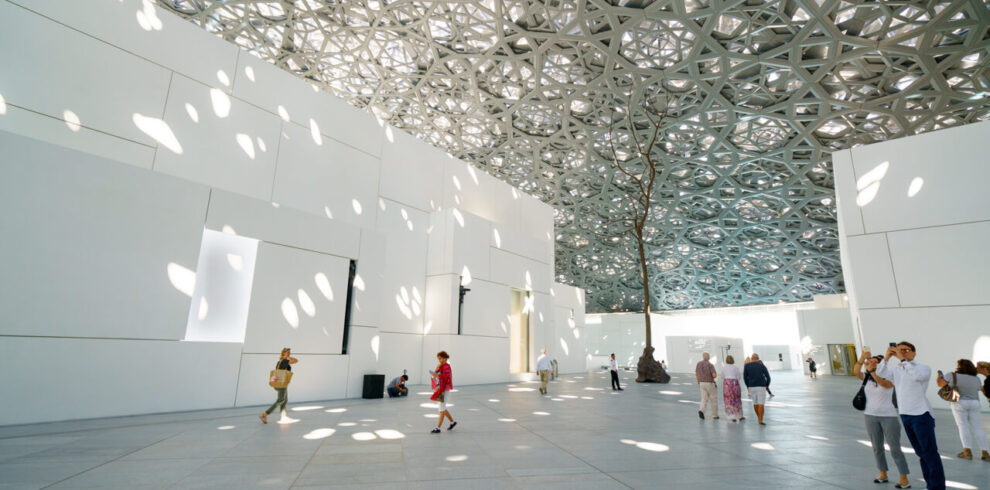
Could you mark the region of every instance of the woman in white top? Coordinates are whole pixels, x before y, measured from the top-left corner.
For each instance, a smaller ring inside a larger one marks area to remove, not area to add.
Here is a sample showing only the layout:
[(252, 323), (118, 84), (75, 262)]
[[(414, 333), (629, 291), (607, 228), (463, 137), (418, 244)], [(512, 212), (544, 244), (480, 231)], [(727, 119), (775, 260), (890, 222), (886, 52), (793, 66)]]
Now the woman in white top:
[(964, 450), (956, 456), (963, 459), (972, 459), (972, 449), (977, 443), (982, 451), (982, 459), (990, 462), (990, 455), (987, 437), (981, 424), (979, 394), (981, 385), (975, 365), (969, 359), (958, 359), (956, 370), (946, 378), (939, 372), (936, 382), (940, 388), (952, 383), (954, 375), (955, 386), (959, 393), (959, 401), (949, 403), (959, 431)]
[(730, 355), (725, 358), (726, 365), (723, 368), (722, 374), (723, 378), (723, 395), (726, 414), (733, 422), (744, 419), (742, 415), (741, 396), (741, 389), (739, 381), (741, 377), (741, 373), (739, 367), (734, 364), (734, 358)]
[[(892, 383), (876, 374), (877, 366), (882, 356), (870, 357), (870, 351), (864, 351), (854, 367), (854, 371), (860, 380), (870, 379), (863, 385), (866, 398), (866, 407), (864, 411), (865, 425), (870, 438), (877, 466), (881, 473), (873, 483), (888, 483), (887, 472), (888, 468), (884, 447), (885, 441), (889, 448), (900, 475), (899, 481), (895, 488), (910, 488), (908, 464), (901, 449), (900, 438), (901, 427), (897, 409), (893, 403), (894, 392)], [(865, 372), (861, 371), (861, 366), (865, 367)]]

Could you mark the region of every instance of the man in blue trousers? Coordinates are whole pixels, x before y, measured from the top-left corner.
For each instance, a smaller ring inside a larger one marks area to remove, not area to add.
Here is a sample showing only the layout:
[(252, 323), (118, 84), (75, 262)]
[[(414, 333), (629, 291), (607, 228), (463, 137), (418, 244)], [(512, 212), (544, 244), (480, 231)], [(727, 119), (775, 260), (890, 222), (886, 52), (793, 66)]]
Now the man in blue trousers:
[[(915, 361), (916, 351), (914, 345), (903, 340), (894, 347), (889, 347), (883, 361), (879, 363), (876, 373), (881, 377), (892, 380), (897, 394), (898, 409), (906, 433), (912, 446), (919, 457), (927, 488), (933, 490), (944, 490), (946, 486), (944, 471), (935, 436), (935, 423), (926, 394), (931, 376), (931, 367)], [(900, 362), (895, 364), (888, 360), (895, 356)], [(898, 485), (895, 488), (905, 488)]]

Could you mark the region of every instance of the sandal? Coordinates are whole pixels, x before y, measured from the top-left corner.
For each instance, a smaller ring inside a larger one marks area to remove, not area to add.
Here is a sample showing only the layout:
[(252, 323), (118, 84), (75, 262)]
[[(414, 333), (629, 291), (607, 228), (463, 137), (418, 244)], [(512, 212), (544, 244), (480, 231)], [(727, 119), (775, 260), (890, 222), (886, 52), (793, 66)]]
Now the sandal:
[(263, 413), (259, 415), (260, 420), (265, 424), (267, 424), (267, 414), (265, 413)]

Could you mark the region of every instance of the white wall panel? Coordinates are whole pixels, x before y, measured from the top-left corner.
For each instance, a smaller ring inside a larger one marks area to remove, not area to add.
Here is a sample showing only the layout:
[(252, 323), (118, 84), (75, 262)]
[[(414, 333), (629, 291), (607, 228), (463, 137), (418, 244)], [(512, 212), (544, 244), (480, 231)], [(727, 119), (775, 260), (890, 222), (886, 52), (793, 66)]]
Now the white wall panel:
[[(300, 361), (292, 366), (293, 376), (288, 389), (288, 401), (289, 417), (293, 416), (291, 408), (301, 402), (346, 398), (348, 356), (336, 355), (309, 355), (296, 353), (297, 346), (290, 345), (293, 350), (292, 355)], [(268, 385), (268, 377), (279, 358), (280, 347), (275, 353), (255, 354), (245, 354), (241, 356), (237, 390), (236, 406), (260, 406), (265, 408), (275, 401), (277, 396), (275, 390)], [(274, 421), (278, 419), (276, 411)]]
[(464, 212), (476, 215), (492, 222), (504, 225), (514, 225), (518, 216), (519, 194), (515, 189), (461, 161), (450, 159), (445, 162), (445, 173), (443, 183), (443, 208), (457, 208)]
[(882, 234), (870, 234), (866, 235), (848, 237), (846, 241), (849, 261), (845, 266), (852, 269), (855, 279), (857, 295), (858, 308), (890, 307), (899, 305), (897, 289), (891, 264), (886, 236)]
[(132, 114), (139, 113), (149, 117), (161, 117), (165, 104), (171, 73), (163, 68), (7, 2), (0, 4), (0, 85), (0, 92), (7, 103), (59, 118), (68, 110), (76, 115), (83, 126), (123, 137), (148, 145), (154, 145), (155, 141), (135, 127)]
[(429, 335), (424, 338), (424, 369), (433, 369), (436, 365), (435, 353), (445, 349), (450, 356), (454, 387), (465, 385), (504, 382), (509, 380), (508, 365), (509, 339), (505, 338), (479, 337), (463, 335)]
[(429, 367), (423, 365), (423, 337), (419, 335), (380, 332), (380, 343), (379, 372), (386, 375), (386, 383), (406, 370), (409, 379), (408, 384), (428, 384), (427, 371), (436, 365), (432, 356), (436, 353), (428, 353)]
[[(889, 342), (909, 341), (915, 345), (917, 352), (916, 361), (929, 365), (932, 369), (933, 375), (928, 388), (928, 398), (934, 408), (948, 408), (948, 404), (937, 396), (937, 387), (934, 376), (935, 370), (940, 369), (947, 373), (954, 370), (958, 359), (965, 358), (975, 361), (990, 360), (990, 331), (986, 328), (990, 321), (990, 306), (977, 306), (918, 308), (902, 308), (867, 310), (861, 311), (865, 345), (870, 346), (876, 354), (885, 349)], [(981, 404), (983, 411), (990, 411), (986, 404)]]
[(134, 340), (34, 338), (7, 337), (0, 344), (0, 369), (8, 373), (20, 372), (28, 375), (4, 376), (0, 383), (0, 390), (8, 403), (4, 411), (4, 424), (22, 424), (49, 421), (228, 407), (233, 403), (240, 350), (240, 344)]
[(258, 249), (244, 349), (245, 353), (279, 352), (282, 347), (289, 346), (298, 354), (340, 354), (342, 346), (342, 334), (349, 261), (338, 257), (262, 242)]
[(155, 152), (155, 148), (84, 127), (78, 127), (77, 131), (72, 130), (63, 120), (22, 109), (7, 103), (5, 111), (0, 110), (0, 130), (54, 144), (112, 160), (133, 165), (151, 170)]
[(236, 98), (231, 98), (222, 92), (180, 75), (175, 75), (172, 81), (164, 120), (171, 129), (181, 148), (181, 153), (160, 146), (155, 159), (155, 171), (177, 176), (264, 200), (270, 200), (281, 123), (278, 118)]
[[(867, 172), (885, 163), (889, 164), (879, 181), (879, 189), (874, 199), (861, 208), (867, 233), (990, 219), (990, 193), (986, 192), (986, 182), (990, 181), (990, 166), (986, 165), (986, 155), (990, 154), (990, 122), (982, 122), (860, 147), (851, 151), (857, 176), (862, 180)], [(909, 191), (915, 179), (920, 179), (918, 191), (912, 196)]]
[(446, 224), (452, 229), (452, 241), (447, 249), (451, 262), (451, 267), (443, 272), (453, 273), (473, 278), (486, 279), (492, 279), (491, 261), (490, 254), (492, 250), (490, 246), (491, 225), (489, 221), (469, 213), (456, 209), (448, 211), (455, 217), (452, 223), (449, 219)]
[[(515, 219), (515, 225), (526, 234), (543, 242), (549, 244), (552, 251), (553, 245), (553, 239), (554, 219), (555, 213), (553, 207), (531, 196), (518, 192), (519, 196), (518, 215)], [(553, 256), (552, 252), (549, 256), (552, 261)]]
[(351, 325), (378, 326), (381, 322), (381, 314), (383, 309), (389, 305), (385, 300), (386, 259), (387, 235), (373, 230), (362, 229), (360, 253), (357, 262), (357, 267), (352, 295)]
[[(352, 326), (349, 333), (349, 343), (347, 356), (349, 359), (347, 379), (347, 388), (346, 397), (351, 398), (358, 398), (362, 397), (363, 379), (365, 374), (386, 374), (379, 371), (378, 364), (381, 354), (381, 338), (377, 328), (356, 326)], [(386, 383), (390, 379), (386, 376)]]
[(289, 73), (243, 51), (239, 58), (234, 90), (234, 95), (306, 128), (307, 134), (311, 131), (344, 143), (373, 156), (380, 156), (385, 130), (370, 113), (360, 110), (298, 78)]
[[(509, 288), (504, 285), (481, 280), (473, 280), (467, 287), (471, 290), (466, 293), (463, 307), (462, 334), (467, 335), (479, 335), (499, 337), (507, 337), (509, 330), (510, 298)], [(456, 332), (456, 316), (457, 298), (456, 295), (453, 299), (455, 309), (454, 330)]]
[(491, 257), (492, 280), (501, 283), (522, 289), (531, 289), (535, 291), (549, 293), (552, 280), (551, 272), (548, 265), (541, 263), (513, 254), (499, 250), (493, 248)]
[(860, 209), (856, 202), (857, 193), (856, 176), (852, 161), (853, 157), (850, 149), (832, 153), (832, 165), (834, 173), (838, 218), (844, 227), (847, 235), (859, 235), (864, 233), (863, 221)]
[(172, 285), (169, 271), (195, 269), (208, 197), (208, 188), (8, 133), (0, 133), (0, 144), (5, 156), (0, 162), (0, 209), (0, 229), (8, 239), (0, 240), (0, 254), (7, 258), (0, 279), (0, 332), (12, 334), (95, 337), (182, 339), (189, 308), (192, 282), (186, 295)]
[[(548, 264), (553, 264), (553, 242), (545, 240), (539, 240), (524, 233), (508, 227), (491, 224), (491, 246), (509, 252)], [(544, 230), (552, 229), (552, 224), (548, 227), (544, 227)]]
[(555, 282), (552, 286), (551, 294), (555, 307), (565, 307), (574, 311), (574, 319), (577, 325), (585, 325), (585, 294), (583, 289)]
[[(810, 309), (797, 311), (797, 315), (801, 349), (801, 359), (805, 373), (809, 372), (807, 363), (803, 362), (809, 357), (813, 358), (817, 364), (819, 374), (831, 374), (831, 365), (827, 344), (852, 344), (856, 342), (848, 308), (831, 308), (829, 309)], [(879, 345), (876, 349), (880, 349)]]
[(990, 304), (990, 260), (986, 259), (987, 245), (990, 241), (990, 221), (975, 223), (887, 233), (901, 304), (906, 307), (919, 306), (946, 306)]
[[(207, 84), (226, 89), (233, 79), (238, 50), (236, 46), (155, 5), (149, 0), (90, 0), (83, 2), (68, 2), (57, 0), (15, 0), (15, 2), (43, 15), (144, 58)], [(228, 84), (221, 83), (216, 73), (222, 70), (228, 79)]]
[(459, 278), (455, 275), (440, 275), (427, 277), (426, 306), (426, 316), (424, 326), (424, 332), (428, 334), (445, 334), (456, 333)]
[(378, 200), (379, 160), (365, 153), (331, 139), (313, 137), (310, 130), (287, 122), (284, 126), (281, 141), (278, 151), (278, 166), (272, 200), (279, 203), (366, 228), (375, 228)]
[(426, 306), (426, 260), (428, 252), (428, 231), (430, 220), (429, 215), (404, 204), (382, 200), (383, 206), (379, 207), (378, 228), (384, 237), (382, 241), (384, 266), (383, 291), (380, 308), (382, 319), (380, 325), (383, 331), (413, 333), (422, 333)]
[(389, 130), (393, 141), (386, 139), (382, 153), (382, 172), (380, 194), (386, 198), (425, 211), (435, 211), (442, 205), (442, 185), (444, 161), (451, 159), (444, 151), (430, 146), (406, 132), (394, 128)]
[(349, 258), (358, 258), (361, 231), (358, 227), (284, 206), (275, 207), (269, 201), (257, 199), (217, 189), (212, 189), (206, 226), (211, 230), (233, 232), (239, 235), (259, 239), (264, 241), (306, 249)]

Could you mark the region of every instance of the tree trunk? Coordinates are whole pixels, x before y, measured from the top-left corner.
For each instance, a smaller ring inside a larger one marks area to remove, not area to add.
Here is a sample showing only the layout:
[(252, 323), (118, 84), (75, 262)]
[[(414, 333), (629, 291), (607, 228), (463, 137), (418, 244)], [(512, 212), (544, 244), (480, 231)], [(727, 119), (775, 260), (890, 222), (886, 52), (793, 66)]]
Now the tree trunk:
[(646, 332), (645, 341), (645, 347), (649, 348), (652, 347), (652, 335), (650, 311), (650, 291), (648, 277), (648, 265), (646, 260), (645, 249), (641, 232), (637, 234), (638, 242), (638, 248), (641, 270), (644, 299), (645, 328)]

